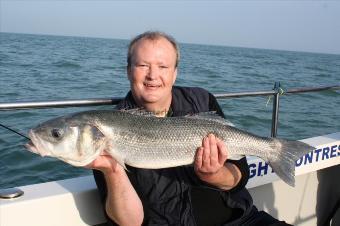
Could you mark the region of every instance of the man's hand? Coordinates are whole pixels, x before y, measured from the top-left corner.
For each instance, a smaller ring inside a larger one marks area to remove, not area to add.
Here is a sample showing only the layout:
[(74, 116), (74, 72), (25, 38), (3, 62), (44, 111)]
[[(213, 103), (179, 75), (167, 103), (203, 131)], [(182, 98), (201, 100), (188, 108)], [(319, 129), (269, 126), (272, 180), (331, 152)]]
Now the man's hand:
[(228, 155), (226, 147), (224, 143), (224, 142), (217, 138), (212, 134), (209, 134), (208, 136), (204, 138), (202, 142), (202, 146), (197, 149), (195, 160), (195, 170), (199, 177), (202, 179), (204, 179), (200, 177), (209, 177), (209, 174), (214, 174), (218, 172), (224, 165), (224, 164), (227, 159)]
[(225, 190), (228, 190), (236, 186), (242, 176), (237, 166), (231, 163), (226, 163), (228, 156), (227, 149), (225, 143), (221, 140), (217, 138), (212, 134), (210, 134), (202, 140), (202, 146), (198, 148), (196, 153), (194, 165), (195, 171), (197, 175), (201, 180), (205, 182), (213, 185)]
[(103, 172), (105, 175), (105, 173), (116, 172), (117, 170), (121, 170), (124, 171), (123, 167), (120, 166), (117, 162), (111, 155), (106, 152), (103, 152), (103, 154), (99, 155), (95, 160), (86, 166), (86, 168), (95, 169), (96, 169)]

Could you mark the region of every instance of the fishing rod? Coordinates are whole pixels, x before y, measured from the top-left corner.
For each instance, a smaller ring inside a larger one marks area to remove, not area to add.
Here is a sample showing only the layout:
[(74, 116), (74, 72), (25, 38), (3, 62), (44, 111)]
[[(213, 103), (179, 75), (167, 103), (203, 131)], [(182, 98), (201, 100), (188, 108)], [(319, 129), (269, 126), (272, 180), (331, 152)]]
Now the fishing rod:
[(16, 134), (21, 136), (29, 140), (32, 140), (30, 138), (19, 132), (11, 128), (0, 123), (0, 126), (15, 133)]

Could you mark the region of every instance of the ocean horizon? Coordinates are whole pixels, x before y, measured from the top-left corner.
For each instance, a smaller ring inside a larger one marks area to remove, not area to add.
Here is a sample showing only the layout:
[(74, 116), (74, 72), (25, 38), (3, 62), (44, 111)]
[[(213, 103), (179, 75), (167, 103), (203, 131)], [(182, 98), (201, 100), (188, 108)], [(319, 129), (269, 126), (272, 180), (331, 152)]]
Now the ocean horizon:
[[(307, 51), (295, 50), (279, 49), (265, 48), (255, 47), (235, 46), (225, 45), (216, 43), (216, 44), (195, 43), (185, 42), (178, 42), (180, 46), (181, 44), (190, 45), (196, 45), (211, 46), (222, 47), (235, 48), (252, 49), (274, 51), (278, 51), (302, 53), (318, 54), (333, 55), (340, 55), (340, 53), (333, 53), (321, 52)], [(9, 32), (0, 32), (1, 35), (1, 33), (6, 34), (27, 35), (48, 36), (56, 37), (75, 38), (82, 38), (99, 39), (114, 40), (118, 40), (126, 42), (130, 42), (130, 39), (119, 38), (107, 37), (84, 36), (65, 35), (55, 34), (29, 33)]]

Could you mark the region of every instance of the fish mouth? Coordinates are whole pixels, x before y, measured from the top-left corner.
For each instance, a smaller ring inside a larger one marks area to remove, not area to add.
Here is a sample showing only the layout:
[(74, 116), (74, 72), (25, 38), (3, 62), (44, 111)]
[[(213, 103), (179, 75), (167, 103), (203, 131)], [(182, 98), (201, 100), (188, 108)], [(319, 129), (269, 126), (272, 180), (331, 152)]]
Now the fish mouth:
[(28, 150), (36, 154), (40, 154), (39, 153), (36, 147), (33, 143), (34, 142), (30, 141), (24, 145)]
[(48, 155), (48, 152), (41, 147), (42, 146), (38, 144), (41, 143), (41, 139), (35, 135), (35, 134), (32, 129), (31, 129), (28, 134), (30, 141), (27, 143), (25, 145), (26, 148), (33, 153), (38, 154), (44, 157)]

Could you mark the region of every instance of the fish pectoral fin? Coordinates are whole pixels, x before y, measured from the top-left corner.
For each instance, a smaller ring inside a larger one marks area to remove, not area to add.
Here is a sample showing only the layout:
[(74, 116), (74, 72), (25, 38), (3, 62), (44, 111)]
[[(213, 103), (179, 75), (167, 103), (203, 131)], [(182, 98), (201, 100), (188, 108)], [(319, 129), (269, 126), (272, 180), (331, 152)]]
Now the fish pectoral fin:
[(125, 162), (123, 158), (119, 159), (121, 158), (114, 158), (118, 163), (120, 165), (127, 171), (128, 171), (127, 166), (126, 168)]
[(107, 147), (103, 150), (107, 153), (111, 155), (113, 159), (117, 161), (117, 163), (123, 167), (127, 172), (128, 170), (125, 164), (125, 157), (115, 154), (116, 152), (114, 150), (114, 146), (111, 140), (107, 139), (106, 146)]

